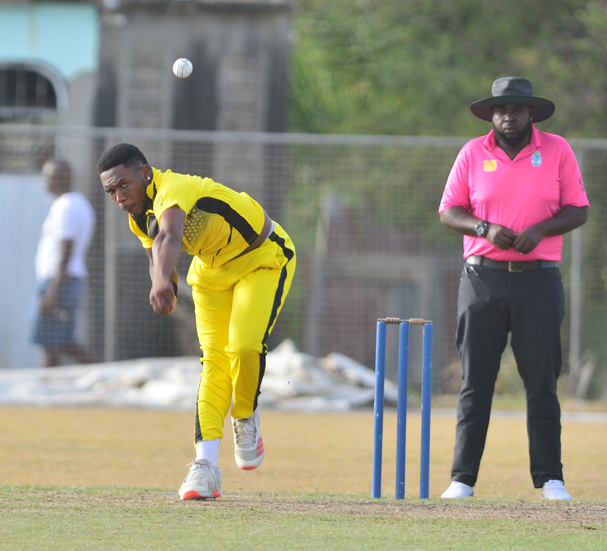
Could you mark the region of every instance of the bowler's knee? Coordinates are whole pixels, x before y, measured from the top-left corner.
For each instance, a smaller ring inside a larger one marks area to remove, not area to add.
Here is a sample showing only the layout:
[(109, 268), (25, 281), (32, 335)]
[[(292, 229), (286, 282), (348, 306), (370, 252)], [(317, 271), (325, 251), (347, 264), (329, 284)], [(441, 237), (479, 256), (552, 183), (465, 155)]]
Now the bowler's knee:
[(232, 357), (244, 358), (257, 357), (263, 352), (263, 346), (260, 342), (246, 341), (241, 341), (237, 343), (231, 343), (230, 346), (229, 355)]

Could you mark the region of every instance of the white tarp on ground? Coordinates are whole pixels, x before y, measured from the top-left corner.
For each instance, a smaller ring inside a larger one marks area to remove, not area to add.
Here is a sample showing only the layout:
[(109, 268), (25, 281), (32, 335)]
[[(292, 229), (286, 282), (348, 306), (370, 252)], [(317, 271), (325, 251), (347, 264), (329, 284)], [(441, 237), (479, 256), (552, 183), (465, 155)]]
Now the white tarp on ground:
[[(73, 366), (50, 369), (0, 369), (0, 404), (55, 406), (105, 406), (192, 410), (195, 402), (199, 378), (200, 366), (199, 357), (180, 357), (176, 358), (151, 358), (81, 366)], [(374, 391), (374, 371), (343, 355), (334, 353), (321, 359), (299, 352), (291, 340), (286, 340), (267, 355), (266, 370), (259, 402), (261, 408), (304, 411), (343, 411), (372, 406)], [(387, 405), (396, 405), (397, 387), (391, 382), (386, 380), (385, 397)]]

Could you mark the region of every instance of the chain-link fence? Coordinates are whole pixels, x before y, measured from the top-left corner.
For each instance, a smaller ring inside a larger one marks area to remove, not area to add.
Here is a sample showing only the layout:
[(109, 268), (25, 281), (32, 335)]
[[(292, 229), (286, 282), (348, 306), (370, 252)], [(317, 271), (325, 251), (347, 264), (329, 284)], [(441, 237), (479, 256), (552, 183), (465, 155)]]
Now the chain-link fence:
[[(249, 192), (290, 233), (298, 251), (298, 266), (292, 290), (269, 343), (270, 350), (287, 337), (302, 351), (318, 357), (337, 351), (373, 368), (376, 318), (390, 316), (431, 318), (435, 325), (434, 365), (436, 390), (450, 390), (449, 377), (458, 372), (454, 342), (456, 296), (462, 262), (462, 239), (440, 225), (437, 210), (444, 184), (464, 138), (387, 137), (167, 131), (87, 128), (0, 126), (0, 177), (2, 196), (0, 223), (3, 229), (0, 343), (1, 367), (34, 367), (37, 350), (28, 342), (34, 289), (33, 260), (41, 225), (51, 200), (44, 192), (39, 172), (44, 161), (53, 156), (65, 157), (73, 166), (75, 188), (87, 195), (94, 207), (98, 223), (88, 258), (89, 275), (86, 309), (77, 330), (97, 361), (199, 354), (191, 300), (181, 291), (178, 309), (168, 318), (154, 315), (148, 303), (149, 281), (147, 257), (135, 236), (129, 232), (126, 217), (104, 194), (94, 166), (104, 148), (124, 140), (140, 147), (153, 167), (210, 177), (234, 189)], [(561, 265), (567, 298), (567, 314), (563, 326), (565, 369), (571, 371), (570, 390), (588, 397), (601, 392), (603, 366), (607, 365), (607, 266), (603, 227), (607, 225), (607, 195), (602, 186), (607, 163), (607, 141), (574, 141), (574, 147), (583, 172), (591, 207), (588, 224), (566, 237)], [(420, 337), (412, 330), (411, 366), (419, 366)], [(395, 364), (396, 345), (396, 335), (389, 339), (388, 363)], [(182, 257), (178, 269), (183, 283), (190, 259)], [(419, 383), (419, 374), (414, 368), (411, 383)]]

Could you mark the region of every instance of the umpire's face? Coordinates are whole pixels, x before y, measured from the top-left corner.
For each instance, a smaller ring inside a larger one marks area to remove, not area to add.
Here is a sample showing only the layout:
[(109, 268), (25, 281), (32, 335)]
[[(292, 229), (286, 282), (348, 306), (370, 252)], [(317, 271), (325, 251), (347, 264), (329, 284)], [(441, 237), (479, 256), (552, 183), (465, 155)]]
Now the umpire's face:
[(104, 190), (119, 207), (136, 218), (144, 215), (146, 211), (152, 207), (152, 201), (146, 193), (147, 187), (150, 183), (152, 178), (152, 169), (147, 164), (139, 167), (126, 167), (123, 165), (119, 165), (99, 174)]
[(532, 119), (533, 109), (531, 106), (522, 104), (505, 104), (503, 105), (496, 105), (493, 109), (493, 123), (499, 132), (509, 139), (516, 139), (525, 129), (528, 124)]

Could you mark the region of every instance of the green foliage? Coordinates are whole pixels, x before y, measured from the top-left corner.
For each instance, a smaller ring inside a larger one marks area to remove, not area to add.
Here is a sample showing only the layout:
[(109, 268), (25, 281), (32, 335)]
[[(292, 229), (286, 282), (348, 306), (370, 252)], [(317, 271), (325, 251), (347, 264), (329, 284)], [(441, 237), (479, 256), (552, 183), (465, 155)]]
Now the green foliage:
[(291, 223), (293, 237), (300, 246), (312, 247), (318, 230), (319, 210), (328, 197), (338, 197), (340, 208), (347, 210), (347, 220), (352, 245), (356, 242), (358, 250), (375, 249), (383, 243), (372, 242), (374, 228), (387, 229), (416, 242), (419, 250), (429, 243), (461, 243), (461, 237), (445, 230), (438, 221), (437, 210), (448, 173), (462, 141), (450, 147), (386, 145), (326, 145), (322, 150), (306, 151), (307, 146), (293, 146), (290, 151), (289, 171), (293, 182), (287, 205), (287, 216)]
[(300, 38), (294, 49), (291, 76), (292, 82), (290, 131), (333, 133), (473, 136), (487, 131), (487, 124), (473, 117), (466, 107), (473, 101), (489, 95), (492, 81), (501, 76), (514, 75), (530, 78), (538, 95), (552, 99), (557, 105), (556, 116), (544, 123), (542, 129), (571, 136), (602, 137), (607, 129), (607, 118), (604, 112), (607, 85), (607, 7), (606, 2), (577, 0), (537, 0), (533, 2), (462, 0), (302, 0), (294, 25)]

